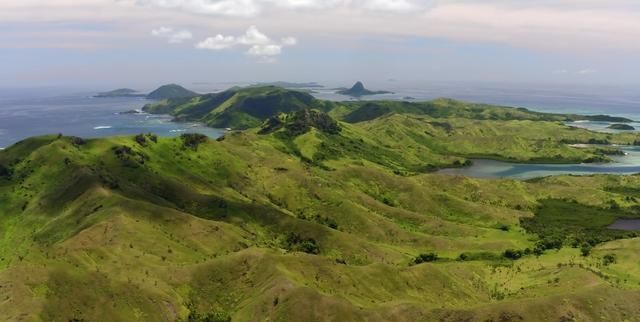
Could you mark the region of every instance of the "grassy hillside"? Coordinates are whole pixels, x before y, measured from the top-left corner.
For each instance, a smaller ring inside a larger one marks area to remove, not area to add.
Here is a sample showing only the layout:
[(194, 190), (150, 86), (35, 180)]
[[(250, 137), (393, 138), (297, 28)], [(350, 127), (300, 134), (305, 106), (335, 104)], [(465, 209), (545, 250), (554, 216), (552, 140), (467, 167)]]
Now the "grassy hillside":
[(640, 271), (637, 266), (640, 240), (635, 233), (613, 231), (606, 227), (618, 218), (640, 218), (640, 176), (559, 176), (526, 181), (477, 179), (431, 174), (428, 170), (443, 166), (463, 166), (468, 157), (481, 155), (521, 161), (552, 160), (562, 162), (583, 160), (612, 153), (597, 147), (579, 149), (568, 146), (569, 142), (634, 142), (634, 134), (609, 135), (571, 128), (550, 119), (483, 119), (467, 114), (390, 113), (354, 123), (339, 121), (356, 103), (324, 103), (302, 93), (269, 87), (240, 89), (190, 99), (165, 101), (146, 109), (170, 112), (178, 118), (259, 126), (228, 133), (217, 141), (194, 133), (175, 138), (160, 138), (151, 134), (90, 140), (60, 136), (32, 137), (0, 152), (0, 321), (529, 321), (633, 321), (640, 313)]
[(179, 121), (200, 121), (212, 127), (224, 128), (229, 127), (236, 129), (244, 129), (259, 126), (265, 120), (274, 115), (312, 108), (323, 110), (327, 110), (333, 107), (331, 103), (317, 100), (307, 93), (301, 91), (289, 90), (273, 86), (258, 86), (245, 88), (235, 88), (219, 93), (203, 95), (188, 99), (177, 99), (165, 100), (158, 103), (145, 106), (144, 110), (150, 113), (172, 114)]
[(167, 84), (160, 87), (150, 93), (146, 97), (149, 99), (159, 100), (172, 99), (176, 99), (189, 98), (197, 96), (198, 94), (183, 87), (179, 85), (175, 84)]
[[(586, 258), (568, 240), (562, 249), (543, 250), (539, 257), (532, 252), (542, 239), (520, 227), (520, 221), (536, 215), (549, 199), (572, 199), (585, 209), (608, 209), (613, 202), (634, 217), (635, 192), (625, 188), (640, 185), (640, 177), (559, 177), (532, 182), (476, 180), (434, 175), (399, 176), (384, 166), (352, 155), (335, 159), (332, 171), (300, 159), (286, 149), (281, 130), (265, 134), (256, 130), (228, 135), (220, 142), (190, 137), (167, 139), (150, 136), (87, 140), (55, 136), (29, 139), (0, 153), (0, 162), (7, 171), (2, 180), (1, 286), (0, 318), (45, 321), (104, 321), (107, 315), (111, 321), (207, 320), (207, 316), (235, 321), (270, 320), (424, 320), (443, 321), (504, 319), (536, 321), (572, 317), (582, 320), (598, 320), (602, 314), (613, 321), (636, 315), (640, 275), (627, 269), (636, 257), (617, 243), (625, 242), (632, 248), (634, 239), (596, 243)], [(312, 126), (307, 132), (290, 138), (293, 142), (310, 141), (308, 134), (337, 136)], [(438, 261), (414, 265), (417, 255), (437, 252)], [(522, 251), (518, 261), (505, 257), (506, 250)], [(615, 254), (617, 262), (603, 266), (604, 255)], [(616, 303), (616, 310), (602, 310)], [(558, 307), (558, 297), (566, 304)], [(339, 132), (349, 132), (348, 125)]]

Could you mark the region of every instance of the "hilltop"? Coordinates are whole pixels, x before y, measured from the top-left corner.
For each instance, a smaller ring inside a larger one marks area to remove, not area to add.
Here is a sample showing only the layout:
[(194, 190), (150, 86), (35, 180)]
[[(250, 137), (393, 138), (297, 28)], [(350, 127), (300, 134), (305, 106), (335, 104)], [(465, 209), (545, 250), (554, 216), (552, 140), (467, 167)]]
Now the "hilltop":
[(259, 87), (266, 86), (275, 86), (284, 88), (295, 89), (300, 89), (319, 88), (323, 88), (324, 86), (319, 84), (316, 82), (294, 83), (296, 82), (275, 81), (277, 82), (275, 82), (258, 83), (254, 85)]
[(187, 98), (197, 96), (198, 94), (183, 87), (179, 85), (175, 84), (167, 84), (169, 85), (164, 85), (158, 88), (150, 93), (146, 96), (148, 99), (163, 100), (168, 99)]
[(358, 81), (349, 89), (342, 89), (337, 91), (336, 93), (338, 94), (355, 97), (367, 96), (368, 95), (391, 94), (392, 94), (392, 92), (386, 91), (371, 91), (365, 88), (363, 83), (359, 81)]
[(629, 143), (640, 139), (635, 133), (610, 134), (572, 128), (563, 123), (572, 116), (536, 113), (522, 109), (440, 100), (412, 104), (404, 102), (324, 102), (301, 92), (272, 87), (235, 88), (221, 93), (165, 101), (145, 107), (149, 111), (172, 114), (179, 120), (202, 120), (210, 124), (243, 125), (244, 131), (230, 131), (217, 140), (193, 133), (167, 139), (151, 134), (95, 139), (51, 135), (26, 139), (0, 152), (0, 299), (0, 320), (69, 321), (346, 321), (594, 321), (602, 319), (621, 321), (640, 314), (639, 240), (636, 233), (607, 229), (617, 218), (638, 218), (640, 176), (561, 176), (524, 181), (463, 178), (429, 173), (435, 168), (465, 165), (470, 157), (481, 156), (525, 162), (537, 161), (578, 162), (592, 158), (606, 158), (607, 147), (571, 148), (573, 142)]
[(143, 110), (150, 113), (171, 114), (179, 121), (196, 121), (204, 123), (212, 127), (224, 128), (229, 127), (236, 129), (245, 129), (258, 126), (268, 118), (277, 114), (312, 108), (322, 110), (331, 109), (332, 103), (319, 101), (309, 94), (304, 92), (272, 86), (264, 86), (262, 87), (234, 88), (219, 93), (209, 94), (183, 99), (171, 99), (145, 106)]

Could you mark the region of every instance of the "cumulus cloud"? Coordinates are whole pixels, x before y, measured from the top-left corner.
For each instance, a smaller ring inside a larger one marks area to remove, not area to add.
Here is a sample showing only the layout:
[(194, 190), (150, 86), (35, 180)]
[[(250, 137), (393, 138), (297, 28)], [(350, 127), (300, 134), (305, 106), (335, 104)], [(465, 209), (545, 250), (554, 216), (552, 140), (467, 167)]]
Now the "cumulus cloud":
[(172, 44), (182, 43), (186, 40), (189, 40), (193, 38), (193, 34), (187, 30), (179, 30), (177, 31), (170, 27), (161, 27), (151, 31), (151, 34), (156, 37), (164, 38), (168, 39), (168, 42)]
[(196, 48), (201, 49), (220, 50), (233, 47), (237, 44), (236, 38), (232, 36), (224, 36), (219, 34), (213, 37), (209, 37), (202, 41), (196, 44)]
[(279, 42), (275, 41), (260, 31), (254, 26), (250, 26), (243, 35), (237, 36), (227, 36), (219, 34), (215, 36), (206, 38), (194, 46), (199, 49), (218, 50), (222, 50), (238, 46), (248, 46), (247, 54), (251, 56), (257, 57), (266, 61), (273, 61), (274, 57), (281, 54), (283, 47), (296, 45), (297, 41), (294, 37), (288, 37), (282, 38)]

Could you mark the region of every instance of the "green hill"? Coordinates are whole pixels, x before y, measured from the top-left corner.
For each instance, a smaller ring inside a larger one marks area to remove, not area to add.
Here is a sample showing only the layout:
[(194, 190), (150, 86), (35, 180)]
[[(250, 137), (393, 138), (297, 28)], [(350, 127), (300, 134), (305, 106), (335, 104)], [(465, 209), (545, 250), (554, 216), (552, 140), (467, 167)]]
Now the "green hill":
[(188, 90), (181, 86), (176, 84), (167, 84), (169, 85), (164, 85), (158, 88), (147, 95), (148, 99), (160, 100), (171, 99), (188, 98), (193, 97), (199, 95), (192, 91)]
[(213, 127), (223, 128), (230, 127), (236, 129), (244, 129), (261, 125), (266, 119), (279, 113), (286, 113), (299, 110), (313, 108), (323, 110), (327, 110), (332, 107), (332, 103), (319, 101), (308, 93), (271, 86), (259, 87), (235, 88), (219, 93), (203, 95), (188, 99), (172, 99), (145, 106), (144, 111), (152, 113), (172, 114), (178, 121), (199, 121)]
[(640, 286), (640, 239), (637, 234), (606, 228), (618, 218), (638, 218), (640, 176), (562, 176), (529, 180), (484, 180), (428, 173), (436, 167), (464, 165), (467, 157), (482, 155), (525, 162), (547, 159), (566, 162), (606, 155), (602, 147), (575, 149), (567, 142), (633, 142), (639, 135), (596, 133), (563, 125), (564, 116), (546, 116), (522, 110), (441, 100), (414, 105), (374, 102), (388, 111), (346, 122), (342, 120), (368, 102), (333, 103), (316, 100), (304, 93), (269, 87), (230, 90), (193, 98), (166, 100), (145, 109), (211, 124), (242, 124), (247, 130), (229, 132), (217, 140), (193, 133), (170, 139), (148, 134), (98, 139), (85, 139), (55, 135), (29, 138), (0, 152), (0, 320), (53, 321), (598, 321), (625, 321), (639, 315)]

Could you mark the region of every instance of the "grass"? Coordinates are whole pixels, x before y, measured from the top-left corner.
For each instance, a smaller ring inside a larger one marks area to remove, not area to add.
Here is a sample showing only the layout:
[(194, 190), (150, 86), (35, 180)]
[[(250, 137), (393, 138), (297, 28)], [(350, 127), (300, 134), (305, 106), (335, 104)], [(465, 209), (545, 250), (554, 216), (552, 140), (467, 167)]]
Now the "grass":
[[(527, 181), (473, 179), (431, 174), (428, 169), (463, 163), (470, 156), (493, 153), (494, 157), (528, 162), (560, 154), (559, 163), (597, 156), (594, 150), (571, 149), (561, 142), (595, 139), (626, 140), (630, 136), (611, 136), (570, 128), (535, 113), (440, 100), (419, 106), (399, 103), (385, 115), (355, 123), (329, 122), (321, 110), (340, 118), (367, 103), (347, 101), (332, 109), (320, 101), (305, 101), (297, 95), (294, 101), (315, 106), (317, 114), (297, 118), (296, 131), (289, 131), (286, 116), (283, 125), (261, 133), (261, 128), (229, 133), (220, 141), (194, 136), (152, 139), (149, 135), (83, 140), (55, 135), (28, 139), (0, 152), (0, 164), (6, 171), (0, 178), (0, 320), (59, 321), (200, 321), (204, 320), (339, 321), (484, 321), (631, 320), (639, 314), (640, 272), (637, 267), (639, 238), (605, 229), (614, 219), (635, 214), (639, 176), (560, 176)], [(243, 109), (249, 96), (269, 100), (294, 95), (277, 90), (256, 88), (229, 92), (223, 102), (220, 94), (195, 98), (181, 108), (202, 118)], [(525, 250), (533, 250), (540, 241), (561, 236), (569, 246), (575, 241), (598, 236), (587, 257), (576, 248), (549, 249), (539, 256)], [(221, 100), (221, 110), (209, 115), (208, 107), (215, 98)], [(615, 255), (615, 262), (605, 265), (604, 259)], [(520, 256), (503, 256), (521, 251)], [(339, 131), (325, 130), (339, 125)]]

